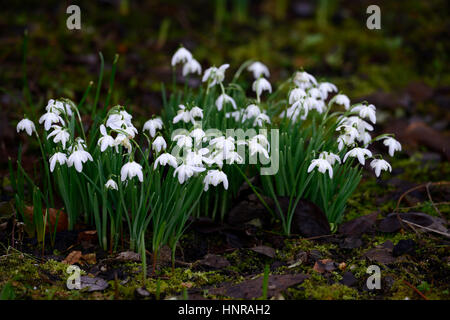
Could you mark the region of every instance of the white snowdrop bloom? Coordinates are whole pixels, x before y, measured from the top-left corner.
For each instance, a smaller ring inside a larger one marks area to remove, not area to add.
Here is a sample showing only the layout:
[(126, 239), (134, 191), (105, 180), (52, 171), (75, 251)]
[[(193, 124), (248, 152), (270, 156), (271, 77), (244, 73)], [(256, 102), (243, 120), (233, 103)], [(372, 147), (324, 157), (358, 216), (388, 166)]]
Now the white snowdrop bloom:
[(392, 168), (390, 164), (386, 161), (382, 159), (375, 159), (371, 161), (370, 165), (374, 170), (377, 178), (378, 177), (379, 177), (381, 173), (381, 170), (383, 170), (391, 172), (392, 170)]
[(105, 187), (108, 189), (113, 190), (118, 190), (118, 186), (116, 182), (112, 179), (110, 179), (105, 183)]
[(329, 93), (338, 91), (336, 86), (333, 84), (329, 82), (323, 82), (319, 84), (319, 89), (321, 93), (321, 95), (323, 99), (327, 99)]
[(192, 55), (190, 51), (189, 51), (183, 47), (180, 47), (175, 53), (172, 57), (171, 62), (172, 67), (173, 67), (179, 63), (183, 63), (182, 64), (186, 63), (192, 59)]
[(365, 118), (369, 118), (372, 123), (375, 124), (376, 122), (376, 107), (372, 104), (368, 105), (364, 105), (360, 104), (351, 109), (352, 112), (359, 112), (359, 116), (364, 119)]
[(188, 135), (184, 135), (180, 134), (181, 135), (176, 135), (172, 140), (176, 142), (178, 147), (181, 148), (186, 147), (189, 149), (192, 147), (193, 143), (193, 142), (192, 138)]
[(30, 120), (26, 118), (25, 118), (18, 122), (16, 130), (18, 134), (21, 131), (26, 131), (26, 133), (30, 136), (32, 135), (33, 131), (37, 131), (36, 130), (34, 123)]
[(256, 61), (254, 62), (248, 66), (247, 70), (253, 73), (254, 78), (257, 79), (261, 77), (261, 76), (270, 77), (270, 73), (268, 67), (262, 63), (258, 61)]
[(229, 68), (229, 64), (224, 64), (218, 68), (214, 67), (208, 68), (204, 73), (202, 78), (202, 82), (206, 82), (209, 81), (209, 86), (207, 87), (212, 87), (217, 84), (222, 83), (225, 77), (225, 70)]
[(52, 126), (53, 130), (47, 137), (47, 139), (49, 139), (54, 136), (53, 141), (55, 143), (61, 142), (62, 146), (63, 144), (63, 150), (64, 148), (65, 150), (67, 141), (70, 139), (70, 135), (67, 129), (61, 127), (61, 126), (54, 125)]
[(123, 182), (128, 179), (130, 181), (133, 177), (137, 176), (140, 182), (143, 182), (143, 175), (142, 166), (134, 161), (130, 162), (129, 162), (122, 166), (121, 171), (121, 181)]
[(258, 100), (260, 96), (263, 91), (267, 91), (270, 93), (272, 92), (272, 88), (270, 83), (269, 82), (269, 81), (264, 78), (258, 78), (258, 79), (254, 81), (252, 85), (252, 89), (256, 94), (258, 98)]
[(307, 94), (311, 97), (317, 99), (322, 99), (322, 93), (318, 88), (314, 87), (312, 88), (311, 88), (307, 90)]
[(344, 147), (345, 146), (351, 146), (355, 144), (355, 138), (348, 134), (342, 134), (344, 135), (340, 135), (337, 139), (338, 145), (338, 150), (341, 151)]
[(174, 174), (174, 178), (177, 174), (178, 176), (178, 180), (181, 185), (195, 174), (207, 170), (203, 167), (195, 166), (187, 164), (182, 164), (176, 168)]
[(231, 112), (227, 112), (225, 115), (226, 118), (233, 118), (237, 123), (242, 116), (242, 121), (246, 121), (243, 118), (243, 114), (241, 110), (236, 110), (238, 111)]
[(340, 165), (341, 161), (341, 160), (339, 156), (333, 153), (325, 151), (324, 151), (320, 153), (319, 158), (327, 160), (330, 164), (332, 167), (337, 161)]
[(206, 135), (204, 131), (200, 128), (197, 128), (190, 132), (190, 136), (194, 138), (196, 143), (203, 141), (203, 140)]
[(132, 124), (131, 126), (127, 126), (125, 129), (117, 130), (120, 131), (127, 135), (130, 139), (134, 138), (138, 131)]
[(152, 148), (155, 152), (159, 153), (162, 151), (160, 150), (164, 150), (167, 148), (167, 144), (165, 140), (162, 136), (158, 136), (153, 142), (152, 144)]
[(210, 162), (208, 157), (204, 156), (210, 152), (207, 148), (201, 148), (201, 149), (194, 151), (188, 151), (185, 163), (189, 165), (196, 166), (203, 166), (203, 162), (210, 163), (208, 164), (212, 163)]
[(128, 153), (131, 153), (132, 151), (132, 147), (131, 142), (128, 136), (121, 133), (119, 133), (116, 137), (114, 141), (114, 145), (116, 149), (116, 152), (120, 152), (119, 151), (118, 147), (121, 146), (125, 147), (127, 149)]
[(343, 107), (347, 110), (348, 110), (350, 106), (350, 100), (346, 95), (342, 94), (338, 94), (333, 98), (335, 103), (339, 105), (345, 106)]
[(307, 96), (307, 94), (305, 90), (301, 88), (294, 88), (296, 89), (291, 90), (289, 94), (289, 104), (292, 104), (300, 100), (301, 100)]
[(249, 105), (248, 105), (244, 112), (243, 118), (242, 121), (244, 122), (245, 120), (253, 118), (258, 116), (261, 112), (260, 108), (256, 105), (255, 104), (251, 104)]
[(67, 162), (67, 158), (66, 154), (60, 152), (56, 152), (49, 160), (50, 164), (50, 171), (53, 172), (55, 168), (56, 163), (58, 163), (61, 165), (65, 164)]
[(152, 138), (155, 137), (156, 133), (156, 131), (162, 129), (163, 125), (163, 123), (161, 119), (159, 118), (153, 118), (155, 119), (151, 119), (145, 122), (143, 129), (144, 131), (147, 130), (148, 130), (150, 135)]
[(364, 165), (365, 163), (365, 156), (370, 157), (372, 157), (372, 153), (370, 150), (363, 148), (356, 147), (346, 153), (343, 160), (345, 163), (346, 159), (350, 156), (351, 157), (357, 158), (361, 165)]
[(350, 116), (352, 117), (344, 118), (343, 119), (342, 123), (351, 126), (356, 127), (356, 128), (359, 132), (363, 132), (367, 130), (369, 131), (373, 131), (374, 127), (364, 120), (356, 116)]
[(83, 163), (87, 162), (88, 161), (93, 161), (92, 157), (87, 151), (83, 150), (77, 150), (73, 152), (72, 152), (67, 161), (68, 167), (75, 166), (76, 171), (81, 172), (83, 167)]
[(102, 123), (100, 126), (100, 131), (102, 135), (102, 137), (100, 137), (98, 141), (98, 145), (100, 146), (100, 151), (103, 152), (109, 147), (115, 147), (116, 143), (115, 139), (111, 136), (107, 134), (106, 128)]
[(209, 170), (206, 175), (203, 181), (204, 185), (204, 191), (208, 191), (209, 187), (209, 185), (218, 186), (218, 184), (222, 183), (225, 190), (229, 189), (228, 188), (228, 181), (227, 176), (223, 171), (217, 170)]
[(253, 123), (253, 126), (256, 126), (261, 127), (266, 123), (270, 124), (271, 122), (270, 117), (265, 113), (260, 113), (255, 119)]
[(307, 172), (310, 173), (313, 169), (317, 167), (318, 171), (325, 174), (327, 170), (329, 174), (330, 179), (331, 178), (333, 177), (333, 170), (330, 163), (325, 159), (320, 158), (318, 159), (314, 159), (312, 160), (310, 165), (308, 168)]
[(221, 94), (217, 99), (215, 103), (216, 106), (219, 111), (221, 111), (225, 103), (231, 103), (234, 109), (237, 109), (237, 106), (233, 98), (226, 94)]
[(186, 62), (183, 67), (182, 71), (182, 75), (185, 77), (189, 74), (193, 74), (197, 73), (199, 75), (201, 74), (202, 70), (201, 66), (199, 62), (193, 58), (192, 59)]
[(106, 123), (106, 127), (108, 127), (114, 130), (117, 130), (122, 129), (123, 126), (126, 126), (126, 123), (123, 117), (120, 113), (114, 113), (109, 116)]
[(132, 115), (127, 112), (128, 111), (122, 110), (118, 113), (122, 116), (122, 118), (124, 121), (126, 126), (130, 126), (133, 127), (133, 125), (131, 121), (132, 119)]
[(174, 168), (177, 168), (178, 164), (177, 163), (177, 159), (172, 155), (168, 153), (163, 153), (157, 158), (156, 159), (154, 165), (154, 169), (156, 169), (159, 163), (162, 166), (164, 166), (168, 164)]
[(336, 129), (336, 131), (343, 131), (343, 135), (345, 135), (349, 137), (349, 141), (351, 140), (352, 143), (358, 137), (359, 133), (359, 131), (354, 127), (350, 125), (344, 124), (339, 126)]
[(223, 159), (227, 160), (227, 164), (234, 164), (232, 163), (242, 164), (244, 161), (243, 157), (240, 156), (238, 152), (232, 151), (227, 153), (225, 158)]
[(391, 137), (387, 137), (389, 138), (384, 139), (383, 144), (389, 148), (389, 155), (392, 157), (394, 155), (395, 151), (401, 151), (402, 149), (401, 144), (395, 139)]
[(65, 123), (64, 121), (58, 114), (51, 112), (47, 112), (41, 116), (39, 120), (39, 124), (40, 124), (44, 123), (44, 127), (47, 132), (51, 127), (53, 123), (61, 123), (64, 127)]
[(196, 106), (190, 110), (190, 115), (191, 121), (194, 125), (195, 119), (196, 118), (204, 119), (203, 118), (203, 110), (200, 108)]
[(256, 139), (250, 139), (248, 142), (249, 149), (250, 153), (250, 156), (252, 156), (256, 154), (261, 154), (266, 158), (268, 159), (269, 157), (268, 151), (265, 146), (264, 146)]
[(357, 141), (361, 142), (364, 146), (367, 146), (370, 142), (372, 139), (371, 134), (367, 132), (366, 131), (364, 132), (359, 132), (358, 136), (356, 137)]
[(304, 89), (312, 87), (312, 85), (317, 85), (317, 81), (316, 81), (315, 77), (308, 73), (304, 71), (302, 72), (297, 72), (295, 75), (293, 80), (296, 85), (301, 88)]
[(186, 106), (185, 106), (181, 104), (179, 105), (179, 109), (176, 116), (173, 119), (173, 124), (175, 124), (179, 122), (180, 121), (184, 121), (182, 122), (187, 123), (191, 121), (191, 114), (189, 110), (187, 110)]
[(68, 117), (72, 116), (72, 112), (70, 104), (68, 103), (52, 99), (50, 99), (45, 109), (46, 109), (47, 112), (51, 112), (60, 115), (61, 113), (65, 113)]
[(307, 106), (305, 105), (304, 100), (299, 100), (295, 102), (294, 103), (294, 104), (285, 111), (283, 111), (280, 115), (281, 117), (285, 117), (285, 116), (295, 122), (300, 115), (301, 115), (300, 119), (304, 120), (306, 119), (309, 111)]
[(220, 136), (220, 137), (215, 138), (210, 141), (210, 145), (215, 147), (216, 149), (221, 150), (223, 150), (227, 155), (227, 153), (235, 150), (235, 141), (234, 137), (230, 136), (226, 138), (224, 136)]
[(321, 100), (317, 99), (313, 97), (308, 97), (304, 99), (303, 104), (306, 109), (307, 107), (309, 111), (314, 110), (314, 108), (317, 112), (322, 113), (325, 111), (325, 103)]

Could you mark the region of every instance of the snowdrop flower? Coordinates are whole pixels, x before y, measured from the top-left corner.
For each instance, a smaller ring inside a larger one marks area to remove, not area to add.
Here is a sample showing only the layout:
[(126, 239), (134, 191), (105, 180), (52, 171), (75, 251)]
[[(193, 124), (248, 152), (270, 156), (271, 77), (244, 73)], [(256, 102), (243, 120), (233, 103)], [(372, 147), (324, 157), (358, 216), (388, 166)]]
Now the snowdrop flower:
[(374, 170), (377, 178), (378, 177), (379, 177), (381, 173), (381, 170), (383, 170), (391, 172), (392, 170), (392, 168), (390, 164), (386, 161), (382, 159), (375, 159), (371, 161), (370, 165)]
[(158, 153), (162, 152), (161, 151), (161, 150), (165, 150), (167, 148), (167, 144), (163, 137), (162, 136), (159, 136), (153, 141), (152, 146), (153, 150)]
[(255, 79), (257, 79), (261, 77), (262, 76), (269, 77), (270, 75), (269, 68), (268, 70), (267, 66), (260, 62), (256, 61), (255, 61), (246, 69), (251, 72), (252, 72)]
[(328, 171), (330, 179), (333, 177), (333, 170), (330, 163), (325, 159), (324, 159), (318, 158), (320, 159), (314, 159), (312, 160), (310, 165), (308, 168), (307, 172), (310, 173), (313, 169), (317, 167), (318, 171), (322, 173), (326, 173), (326, 171)]
[(162, 166), (164, 166), (168, 164), (174, 168), (178, 168), (176, 167), (178, 166), (176, 158), (172, 155), (168, 153), (163, 153), (156, 159), (154, 165), (154, 169), (156, 169), (159, 163)]
[(210, 81), (208, 87), (212, 87), (217, 84), (222, 83), (225, 77), (225, 70), (229, 68), (229, 64), (224, 64), (218, 68), (214, 67), (208, 68), (210, 69), (205, 70), (204, 74), (202, 78), (202, 82)]
[(261, 112), (260, 108), (257, 105), (253, 104), (249, 104), (251, 105), (248, 105), (244, 112), (243, 120), (241, 121), (245, 121), (247, 119), (253, 118), (258, 116)]
[(219, 111), (221, 111), (224, 105), (224, 103), (228, 103), (227, 102), (231, 103), (234, 109), (237, 109), (237, 106), (233, 98), (229, 96), (226, 94), (221, 94), (217, 99), (215, 103), (216, 106)]
[(262, 154), (264, 157), (268, 159), (269, 157), (268, 151), (264, 142), (259, 141), (258, 138), (255, 137), (249, 140), (248, 143), (250, 154), (250, 156), (252, 156), (256, 154)]
[(260, 78), (256, 80), (255, 80), (252, 85), (252, 89), (256, 94), (258, 99), (258, 101), (260, 96), (263, 91), (267, 91), (270, 93), (272, 92), (272, 88), (270, 83), (269, 82), (269, 81), (264, 78)]
[(114, 147), (116, 142), (115, 143), (115, 139), (111, 136), (107, 134), (106, 128), (103, 124), (101, 125), (100, 126), (100, 131), (102, 135), (102, 137), (100, 137), (98, 141), (98, 145), (100, 145), (100, 149), (102, 153), (103, 152), (109, 147)]
[(306, 91), (304, 89), (300, 88), (294, 88), (289, 94), (289, 104), (292, 104), (306, 97), (307, 95)]
[(149, 131), (150, 135), (152, 138), (155, 137), (156, 133), (156, 131), (162, 129), (163, 125), (163, 123), (161, 119), (159, 118), (153, 118), (155, 119), (151, 119), (145, 122), (143, 129), (144, 131), (147, 130)]
[(324, 151), (320, 153), (319, 158), (324, 159), (332, 166), (336, 163), (335, 162), (341, 163), (341, 160), (339, 156), (333, 153), (325, 151)]
[(193, 141), (191, 137), (187, 135), (185, 135), (179, 134), (181, 135), (177, 135), (171, 140), (176, 141), (178, 147), (181, 148), (186, 147), (189, 149), (192, 147), (193, 143)]
[(126, 163), (121, 169), (121, 181), (123, 182), (128, 179), (130, 180), (134, 177), (137, 176), (140, 182), (143, 182), (143, 175), (142, 166), (139, 164), (133, 161)]
[(121, 146), (125, 147), (127, 149), (128, 153), (131, 153), (132, 149), (131, 141), (130, 140), (128, 136), (121, 133), (119, 133), (116, 137), (114, 141), (114, 145), (116, 148), (116, 152), (120, 152), (119, 151), (118, 147)]
[(179, 122), (180, 121), (184, 121), (182, 122), (187, 123), (191, 121), (191, 116), (190, 111), (185, 108), (187, 107), (181, 104), (179, 105), (179, 109), (176, 116), (173, 119), (173, 124), (175, 124)]
[(217, 149), (223, 151), (225, 155), (226, 154), (230, 152), (235, 150), (235, 139), (231, 136), (230, 136), (226, 138), (224, 136), (220, 136), (220, 137), (215, 138), (210, 141), (210, 145)]
[(203, 167), (195, 166), (187, 164), (182, 164), (176, 168), (173, 176), (179, 175), (178, 176), (178, 180), (180, 184), (182, 184), (195, 174), (207, 170)]
[(32, 135), (33, 131), (36, 131), (34, 123), (30, 120), (26, 118), (23, 118), (17, 125), (17, 133), (24, 130), (30, 136)]
[(207, 148), (202, 148), (197, 151), (188, 151), (185, 163), (189, 165), (198, 166), (203, 166), (203, 162), (205, 162), (209, 164), (212, 164), (209, 158), (205, 157), (204, 156), (210, 152)]
[(364, 119), (365, 118), (369, 118), (372, 123), (375, 124), (376, 122), (376, 109), (374, 105), (372, 104), (365, 106), (367, 105), (365, 105), (360, 104), (354, 107), (353, 107), (351, 111), (354, 112), (359, 112), (359, 116)]
[(308, 95), (313, 98), (318, 99), (322, 99), (323, 97), (322, 98), (322, 93), (319, 89), (314, 87), (315, 88), (311, 88), (307, 90)]
[(303, 100), (304, 107), (311, 111), (312, 110), (317, 110), (317, 112), (322, 113), (324, 112), (325, 108), (325, 104), (323, 101), (313, 97), (307, 97), (307, 98)]
[(338, 145), (338, 150), (341, 151), (344, 147), (345, 146), (350, 146), (354, 145), (355, 141), (355, 138), (348, 134), (342, 134), (344, 135), (340, 135), (337, 139)]
[(308, 73), (304, 71), (302, 72), (297, 72), (294, 77), (294, 80), (293, 80), (296, 85), (301, 88), (304, 89), (312, 87), (312, 85), (317, 85), (317, 81), (316, 81), (315, 77)]
[[(239, 110), (232, 112), (228, 112), (225, 114), (226, 118), (233, 118), (236, 122), (240, 119), (242, 115), (242, 111), (240, 110)], [(245, 121), (243, 118), (242, 121)]]
[(389, 154), (391, 157), (393, 156), (395, 151), (401, 151), (402, 149), (401, 145), (398, 141), (391, 137), (387, 137), (389, 138), (384, 139), (383, 144), (389, 148)]
[(285, 111), (281, 112), (280, 116), (283, 117), (287, 116), (286, 117), (290, 119), (294, 122), (296, 121), (298, 117), (302, 112), (303, 110), (303, 113), (300, 118), (304, 121), (306, 119), (309, 111), (307, 106), (304, 104), (304, 100), (298, 100), (290, 107)]
[(365, 156), (370, 157), (372, 157), (372, 154), (370, 150), (363, 148), (356, 147), (346, 153), (343, 160), (345, 162), (348, 157), (353, 157), (357, 158), (361, 165), (364, 165), (365, 163)]
[(253, 126), (263, 127), (264, 123), (271, 123), (270, 117), (265, 113), (260, 113), (255, 119), (253, 123)]
[(183, 47), (180, 47), (175, 53), (172, 57), (171, 62), (172, 67), (175, 67), (175, 65), (181, 62), (182, 64), (189, 62), (192, 58), (192, 54), (188, 50)]
[(202, 129), (198, 128), (197, 128), (190, 132), (190, 136), (194, 138), (197, 143), (203, 141), (203, 139), (206, 135), (205, 133)]
[(107, 189), (114, 190), (118, 190), (118, 186), (116, 182), (112, 179), (110, 179), (106, 182), (105, 186)]
[(122, 116), (123, 121), (124, 121), (126, 126), (130, 126), (133, 127), (133, 125), (131, 121), (132, 119), (132, 115), (127, 112), (128, 111), (122, 110), (118, 113)]
[(53, 142), (56, 143), (61, 142), (63, 146), (63, 150), (64, 148), (65, 150), (67, 141), (70, 139), (70, 135), (67, 129), (61, 127), (56, 125), (53, 125), (52, 128), (54, 129), (47, 137), (47, 139), (49, 139), (54, 136)]
[(81, 172), (83, 167), (83, 163), (87, 162), (88, 161), (93, 161), (92, 157), (87, 151), (83, 150), (77, 150), (73, 152), (72, 152), (67, 161), (68, 167), (75, 166), (76, 171)]
[(66, 114), (68, 116), (72, 116), (72, 112), (70, 104), (56, 100), (52, 99), (50, 99), (45, 109), (46, 109), (47, 112), (56, 113), (54, 114), (60, 115), (61, 112)]
[(201, 66), (199, 62), (193, 58), (192, 59), (186, 62), (183, 67), (182, 71), (182, 75), (185, 77), (189, 74), (193, 74), (197, 73), (199, 75), (201, 74), (202, 70)]
[(51, 127), (53, 123), (61, 123), (64, 127), (65, 123), (64, 121), (58, 114), (51, 112), (47, 112), (41, 116), (39, 120), (39, 124), (40, 124), (44, 123), (44, 127), (47, 132)]
[(342, 94), (338, 94), (333, 98), (335, 103), (339, 105), (340, 105), (344, 106), (345, 110), (348, 110), (350, 106), (350, 100), (346, 95)]
[(364, 132), (359, 132), (359, 134), (356, 139), (360, 142), (365, 146), (367, 146), (370, 142), (372, 139), (371, 134), (367, 132), (366, 131)]
[(336, 86), (333, 84), (328, 82), (324, 82), (319, 84), (319, 89), (321, 93), (321, 95), (323, 99), (327, 99), (329, 93), (338, 91)]
[(50, 171), (53, 172), (55, 168), (56, 163), (58, 163), (61, 165), (65, 164), (67, 162), (67, 158), (66, 154), (60, 152), (56, 152), (49, 160), (50, 164)]
[(359, 132), (356, 128), (352, 126), (347, 124), (345, 124), (338, 126), (336, 129), (336, 131), (340, 131), (343, 129), (344, 133), (342, 134), (347, 136), (350, 138), (347, 140), (351, 141), (352, 144), (353, 142), (359, 134)]
[(346, 124), (347, 125), (356, 127), (356, 128), (359, 132), (363, 132), (367, 130), (369, 131), (373, 131), (374, 127), (364, 120), (356, 116), (350, 116), (352, 117), (344, 118), (343, 119), (342, 123)]
[(200, 108), (196, 106), (190, 110), (190, 115), (192, 123), (194, 123), (195, 119), (193, 118), (198, 118), (203, 119), (203, 110)]
[(223, 172), (219, 170), (209, 170), (203, 181), (204, 185), (204, 191), (208, 191), (210, 185), (216, 186), (221, 183), (223, 184), (225, 190), (229, 189), (228, 188), (228, 182), (227, 175)]
[(122, 115), (118, 113), (114, 113), (116, 114), (111, 114), (108, 118), (106, 124), (106, 126), (114, 130), (117, 130), (122, 129), (123, 126), (126, 126), (126, 124), (124, 120)]

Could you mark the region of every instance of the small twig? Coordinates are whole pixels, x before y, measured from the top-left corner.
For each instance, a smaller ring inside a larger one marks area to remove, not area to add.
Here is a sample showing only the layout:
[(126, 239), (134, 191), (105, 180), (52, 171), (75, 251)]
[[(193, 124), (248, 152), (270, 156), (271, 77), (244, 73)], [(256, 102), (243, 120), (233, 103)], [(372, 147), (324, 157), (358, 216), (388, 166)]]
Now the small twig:
[(445, 219), (441, 212), (439, 210), (434, 203), (432, 199), (431, 194), (429, 188), (430, 184), (429, 182), (426, 186), (426, 189), (428, 197), (432, 205), (435, 210), (441, 217), (441, 218)]
[(334, 234), (330, 234), (326, 235), (316, 236), (308, 238), (304, 238), (301, 240), (314, 240), (322, 238), (326, 238), (334, 236)]
[(404, 283), (412, 289), (420, 296), (425, 300), (429, 300), (428, 298), (415, 287), (411, 284), (405, 280), (403, 280)]
[(401, 219), (401, 221), (407, 223), (409, 225), (424, 229), (428, 231), (436, 233), (447, 237), (450, 238), (450, 234), (446, 233), (433, 229), (423, 226), (419, 225), (403, 219)]

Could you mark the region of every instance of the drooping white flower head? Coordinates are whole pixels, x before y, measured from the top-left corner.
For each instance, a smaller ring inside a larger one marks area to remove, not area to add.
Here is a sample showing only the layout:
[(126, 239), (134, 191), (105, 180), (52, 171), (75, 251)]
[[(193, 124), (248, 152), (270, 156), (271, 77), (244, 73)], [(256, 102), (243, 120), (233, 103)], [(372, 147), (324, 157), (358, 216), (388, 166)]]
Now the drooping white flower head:
[(126, 123), (124, 118), (122, 114), (118, 113), (114, 113), (110, 115), (109, 116), (106, 122), (106, 127), (108, 127), (114, 130), (120, 130), (124, 127), (126, 127)]
[(83, 163), (85, 163), (88, 161), (93, 161), (92, 157), (87, 151), (83, 150), (77, 150), (73, 152), (72, 152), (67, 161), (68, 167), (75, 166), (76, 171), (81, 172), (83, 168)]
[(270, 146), (268, 142), (266, 137), (263, 135), (259, 134), (248, 140), (248, 144), (249, 148), (250, 156), (254, 156), (256, 154), (260, 154), (264, 156), (265, 158), (269, 159), (269, 151)]
[(256, 126), (261, 127), (266, 123), (270, 124), (271, 122), (270, 117), (264, 112), (259, 114), (255, 119), (253, 123), (253, 126)]
[(333, 84), (329, 82), (323, 82), (319, 84), (319, 88), (318, 88), (321, 94), (322, 99), (326, 100), (328, 96), (329, 93), (338, 91), (336, 86)]
[(202, 142), (206, 135), (204, 131), (200, 128), (197, 128), (190, 132), (190, 136), (194, 138), (195, 142), (197, 143)]
[(217, 99), (215, 103), (216, 106), (219, 111), (221, 111), (225, 103), (231, 103), (234, 109), (237, 109), (237, 106), (233, 98), (226, 94), (221, 94)]
[(116, 143), (115, 139), (111, 136), (107, 134), (106, 128), (102, 123), (100, 126), (100, 131), (102, 135), (102, 137), (100, 137), (98, 141), (98, 145), (100, 145), (100, 149), (102, 153), (103, 152), (109, 147), (115, 147), (115, 143)]
[(293, 80), (296, 85), (300, 88), (305, 89), (312, 87), (313, 85), (316, 86), (317, 84), (315, 77), (308, 73), (304, 71), (302, 72), (297, 72), (295, 75)]
[(168, 164), (174, 168), (177, 168), (178, 164), (177, 163), (177, 159), (172, 155), (168, 153), (163, 153), (156, 159), (154, 165), (154, 169), (156, 169), (159, 163), (162, 166), (164, 166)]
[(251, 105), (248, 105), (243, 114), (242, 122), (246, 121), (245, 120), (254, 118), (261, 114), (261, 110), (260, 109), (257, 105), (253, 104), (249, 104)]
[(345, 110), (348, 110), (350, 106), (350, 100), (346, 95), (342, 94), (338, 94), (333, 98), (335, 103), (339, 105), (340, 105), (344, 106)]
[(50, 166), (50, 171), (53, 172), (55, 168), (56, 163), (58, 163), (61, 165), (65, 164), (67, 162), (67, 158), (66, 154), (60, 152), (56, 152), (49, 160)]
[(192, 139), (189, 135), (179, 134), (180, 135), (175, 135), (171, 140), (176, 142), (178, 147), (180, 148), (184, 148), (185, 147), (189, 149), (191, 148), (193, 144), (193, 140)]
[(314, 159), (312, 160), (310, 165), (308, 168), (307, 172), (310, 173), (313, 169), (317, 167), (318, 171), (322, 173), (326, 173), (327, 170), (329, 174), (330, 179), (331, 178), (333, 177), (333, 170), (330, 163), (325, 159), (321, 158), (317, 159)]
[(44, 123), (44, 127), (47, 132), (50, 128), (51, 128), (52, 124), (60, 123), (64, 126), (65, 126), (65, 122), (64, 121), (58, 114), (51, 112), (47, 112), (41, 116), (39, 120), (39, 124), (40, 124)]
[(63, 113), (70, 117), (71, 115), (72, 117), (72, 111), (71, 106), (69, 103), (60, 101), (58, 100), (50, 99), (45, 109), (46, 109), (47, 112), (55, 113), (55, 114), (59, 115)]
[(269, 81), (264, 78), (258, 78), (258, 79), (254, 81), (252, 85), (252, 89), (256, 94), (258, 98), (258, 100), (260, 96), (263, 91), (267, 91), (270, 93), (272, 92), (272, 88), (270, 83), (269, 82)]
[(105, 183), (105, 187), (108, 189), (113, 190), (118, 190), (118, 186), (116, 182), (112, 179), (110, 179)]
[(289, 104), (292, 104), (300, 100), (301, 100), (307, 96), (307, 94), (305, 90), (301, 88), (295, 88), (289, 92)]
[(134, 177), (137, 176), (140, 182), (143, 182), (143, 175), (142, 166), (134, 161), (131, 161), (122, 166), (121, 171), (121, 181), (123, 182), (126, 180), (130, 180)]
[(160, 150), (164, 150), (167, 148), (167, 144), (165, 140), (162, 136), (158, 136), (153, 142), (152, 144), (152, 148), (155, 152), (159, 153), (162, 151)]
[(333, 153), (325, 151), (324, 151), (320, 153), (319, 158), (327, 160), (330, 164), (332, 167), (337, 161), (340, 165), (341, 161), (341, 160), (339, 156)]
[(371, 161), (370, 165), (374, 170), (377, 178), (378, 177), (379, 177), (381, 173), (381, 170), (383, 170), (391, 172), (392, 170), (392, 168), (390, 164), (386, 161), (382, 159), (375, 159)]
[(126, 148), (128, 153), (131, 153), (132, 151), (132, 147), (131, 142), (128, 136), (124, 134), (120, 133), (119, 133), (114, 140), (114, 145), (116, 149), (116, 152), (119, 152), (119, 146), (122, 146)]
[(367, 105), (359, 104), (351, 109), (352, 112), (358, 112), (360, 117), (364, 119), (365, 118), (369, 118), (372, 123), (375, 124), (376, 122), (376, 108), (373, 104)]
[(172, 57), (171, 62), (172, 67), (174, 67), (177, 65), (176, 64), (180, 63), (184, 64), (188, 62), (192, 59), (192, 55), (190, 51), (189, 51), (183, 47), (180, 47), (175, 53)]
[(163, 123), (161, 119), (159, 118), (153, 118), (155, 119), (151, 119), (145, 122), (143, 129), (144, 131), (147, 130), (148, 130), (150, 135), (152, 138), (155, 137), (156, 133), (156, 131), (162, 129), (163, 125)]
[(219, 67), (219, 68), (215, 67), (211, 67), (206, 70), (205, 71), (202, 78), (202, 82), (206, 82), (209, 81), (209, 86), (207, 87), (212, 87), (217, 84), (222, 83), (225, 77), (225, 70), (229, 68), (229, 64), (224, 64)]
[(26, 118), (23, 118), (17, 125), (17, 133), (24, 130), (29, 136), (33, 135), (31, 134), (36, 131), (36, 129), (34, 123), (30, 120)]
[(258, 61), (254, 61), (251, 65), (248, 66), (247, 70), (253, 73), (253, 77), (256, 79), (260, 78), (261, 76), (270, 77), (270, 73), (268, 67), (262, 63)]
[(193, 58), (192, 59), (186, 62), (183, 67), (182, 71), (182, 75), (185, 77), (189, 74), (193, 74), (197, 73), (199, 75), (201, 74), (202, 70), (201, 66), (199, 62)]
[(363, 148), (356, 147), (346, 153), (343, 160), (345, 163), (346, 159), (350, 156), (351, 157), (357, 158), (361, 165), (364, 165), (365, 163), (365, 156), (370, 157), (372, 157), (372, 153), (370, 150)]
[(204, 185), (204, 191), (208, 191), (210, 185), (216, 186), (221, 183), (223, 184), (225, 190), (229, 189), (228, 188), (228, 181), (227, 176), (223, 171), (217, 170), (209, 170), (206, 175), (203, 181)]
[(47, 139), (49, 139), (54, 136), (53, 142), (56, 143), (61, 142), (63, 146), (63, 150), (64, 148), (65, 150), (67, 141), (70, 139), (70, 135), (67, 129), (63, 128), (62, 127), (57, 125), (53, 125), (52, 128), (54, 129), (47, 137)]
[(200, 108), (196, 106), (190, 110), (190, 115), (191, 121), (194, 125), (195, 121), (195, 118), (198, 118), (203, 119), (203, 110)]
[(195, 174), (202, 172), (206, 170), (204, 167), (202, 167), (186, 164), (183, 163), (175, 169), (174, 176), (178, 175), (178, 180), (181, 185)]
[(389, 155), (392, 157), (394, 155), (395, 151), (401, 151), (402, 149), (401, 144), (395, 139), (391, 137), (387, 137), (389, 138), (384, 139), (383, 144), (389, 148)]
[(179, 105), (179, 109), (176, 116), (173, 119), (173, 124), (175, 124), (181, 121), (182, 121), (185, 123), (187, 123), (191, 121), (191, 115), (189, 110), (187, 110), (186, 106), (181, 104)]

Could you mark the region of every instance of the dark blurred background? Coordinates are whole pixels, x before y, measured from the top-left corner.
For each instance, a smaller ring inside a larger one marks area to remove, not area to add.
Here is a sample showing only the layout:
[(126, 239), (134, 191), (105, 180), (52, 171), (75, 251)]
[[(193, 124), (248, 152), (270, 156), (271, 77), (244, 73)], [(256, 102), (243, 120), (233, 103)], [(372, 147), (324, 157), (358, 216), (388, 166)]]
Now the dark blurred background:
[[(365, 100), (377, 105), (380, 129), (395, 133), (404, 145), (407, 153), (423, 152), (442, 161), (449, 161), (450, 79), (448, 58), (450, 25), (448, 0), (412, 1), (280, 0), (151, 1), (104, 0), (96, 1), (2, 1), (0, 15), (0, 147), (2, 176), (6, 171), (7, 156), (16, 158), (19, 138), (14, 127), (25, 111), (19, 101), (24, 101), (23, 86), (23, 61), (22, 48), (24, 31), (28, 30), (28, 49), (25, 63), (33, 104), (40, 115), (48, 99), (65, 96), (78, 102), (91, 79), (96, 83), (100, 66), (98, 52), (102, 52), (105, 58), (104, 98), (115, 52), (120, 54), (112, 102), (123, 104), (130, 108), (139, 124), (161, 108), (161, 82), (171, 82), (170, 57), (181, 43), (190, 50), (205, 69), (212, 64), (231, 63), (230, 76), (246, 59), (257, 59), (268, 65), (271, 71), (270, 80), (275, 86), (301, 67), (319, 78), (331, 81), (354, 101)], [(81, 7), (81, 30), (68, 30), (66, 26), (66, 9), (71, 3)], [(367, 6), (377, 4), (381, 9), (381, 30), (369, 30), (366, 26)], [(198, 79), (192, 79), (191, 85), (199, 85)], [(89, 99), (93, 99), (93, 89)]]

